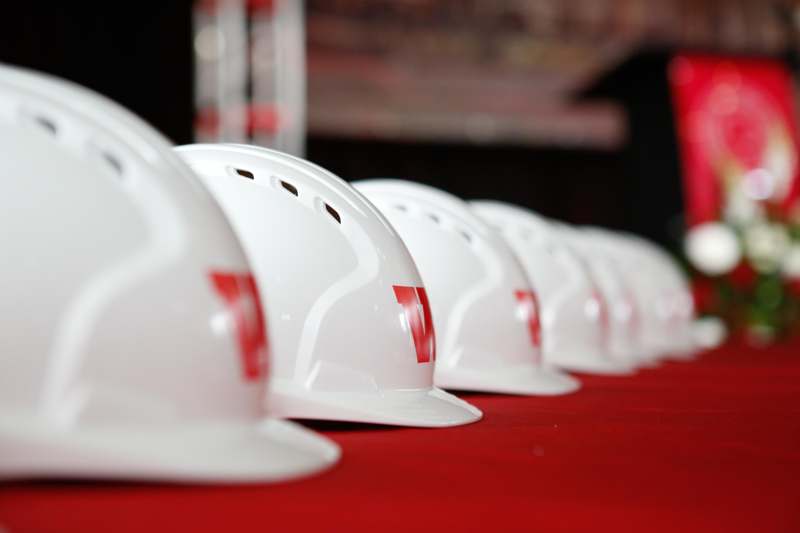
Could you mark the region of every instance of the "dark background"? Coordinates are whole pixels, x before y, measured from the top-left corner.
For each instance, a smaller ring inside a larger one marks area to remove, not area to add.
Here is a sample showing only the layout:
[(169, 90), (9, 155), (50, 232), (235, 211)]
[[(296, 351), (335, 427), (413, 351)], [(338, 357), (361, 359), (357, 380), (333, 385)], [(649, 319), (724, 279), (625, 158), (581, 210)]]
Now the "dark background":
[(165, 2), (149, 1), (130, 3), (104, 2), (16, 2), (11, 6), (5, 6), (0, 21), (0, 61), (39, 70), (74, 81), (97, 91), (122, 104), (152, 124), (176, 143), (191, 142), (194, 112), (192, 97), (193, 71), (191, 12), (192, 2), (187, 0), (170, 0)]
[[(431, 183), (466, 198), (494, 198), (529, 206), (545, 215), (576, 223), (594, 224), (639, 232), (677, 249), (681, 229), (681, 195), (678, 163), (666, 89), (651, 78), (636, 95), (636, 106), (649, 108), (652, 117), (646, 121), (631, 121), (620, 113), (628, 136), (617, 146), (505, 140), (479, 143), (462, 138), (393, 138), (389, 135), (353, 135), (315, 128), (312, 117), (306, 157), (345, 178), (400, 177)], [(191, 0), (164, 2), (17, 3), (0, 18), (0, 61), (48, 72), (78, 82), (108, 96), (134, 111), (179, 145), (193, 141), (193, 66)], [(337, 6), (313, 1), (309, 3), (311, 52), (316, 41), (325, 41), (324, 22), (335, 16), (350, 17), (349, 5), (360, 2), (340, 2)], [(581, 83), (588, 86), (640, 47), (634, 41), (605, 65), (594, 66), (594, 78), (585, 75)], [(323, 82), (310, 85), (313, 93), (329, 94)], [(381, 11), (379, 18), (389, 25), (396, 14)], [(332, 48), (329, 42), (316, 43), (317, 49), (327, 53)], [(531, 101), (537, 103), (540, 96), (532, 86)], [(581, 32), (580, 27), (573, 24), (562, 31)], [(556, 43), (566, 40), (558, 35), (547, 38)], [(366, 12), (370, 24), (376, 13)], [(520, 24), (513, 20), (509, 23), (515, 28)], [(591, 39), (605, 39), (601, 33)], [(585, 41), (588, 50), (593, 42)]]
[(632, 211), (626, 204), (630, 199), (623, 194), (627, 178), (623, 154), (615, 151), (544, 148), (526, 146), (396, 142), (343, 139), (311, 136), (308, 147), (309, 158), (350, 179), (361, 179), (373, 177), (396, 177), (412, 179), (445, 189), (464, 198), (480, 198), (504, 200), (532, 207), (544, 215), (587, 224), (592, 223), (622, 228), (630, 225), (629, 215)]
[[(75, 3), (47, 5), (17, 5), (14, 16), (3, 17), (0, 23), (0, 61), (44, 71), (85, 85), (123, 104), (153, 125), (177, 144), (193, 142), (193, 71), (191, 13), (191, 1), (182, 0), (166, 2), (139, 2), (134, 10), (115, 3)], [(545, 214), (574, 221), (624, 227), (629, 223), (620, 193), (625, 180), (620, 154), (603, 150), (580, 150), (506, 145), (481, 147), (466, 143), (400, 142), (339, 138), (312, 134), (309, 139), (307, 157), (347, 179), (357, 179), (380, 176), (405, 177), (425, 181), (466, 197), (504, 199), (531, 206)]]

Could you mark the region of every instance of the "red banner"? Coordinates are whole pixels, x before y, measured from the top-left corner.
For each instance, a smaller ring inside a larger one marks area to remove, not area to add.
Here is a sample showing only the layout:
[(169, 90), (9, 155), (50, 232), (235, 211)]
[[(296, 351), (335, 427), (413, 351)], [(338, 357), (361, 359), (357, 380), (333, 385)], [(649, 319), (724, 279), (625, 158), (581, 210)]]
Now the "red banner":
[(669, 73), (683, 173), (683, 185), (687, 226), (714, 220), (747, 217), (749, 211), (776, 211), (785, 216), (795, 207), (798, 192), (798, 138), (790, 73), (781, 62), (767, 59), (739, 58), (702, 55), (677, 55), (669, 64)]

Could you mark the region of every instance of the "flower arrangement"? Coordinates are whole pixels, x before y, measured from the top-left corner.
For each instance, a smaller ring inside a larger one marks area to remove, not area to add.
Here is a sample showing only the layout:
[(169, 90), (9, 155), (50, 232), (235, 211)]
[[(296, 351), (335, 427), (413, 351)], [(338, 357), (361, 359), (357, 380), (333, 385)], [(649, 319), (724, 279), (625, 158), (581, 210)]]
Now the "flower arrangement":
[(743, 334), (750, 343), (760, 345), (800, 334), (800, 209), (787, 216), (773, 204), (753, 198), (739, 197), (744, 189), (729, 195), (725, 214), (720, 222), (707, 222), (693, 227), (686, 236), (685, 251), (694, 272), (693, 286), (696, 306), (699, 314), (717, 316), (724, 321), (730, 332)]
[(690, 54), (679, 54), (671, 61), (669, 73), (682, 163), (686, 218), (690, 228), (684, 243), (686, 255), (693, 270), (696, 307), (700, 314), (716, 316), (724, 320), (729, 332), (740, 333), (754, 343), (763, 344), (800, 332), (800, 134), (798, 129), (792, 73), (781, 61), (767, 58)]

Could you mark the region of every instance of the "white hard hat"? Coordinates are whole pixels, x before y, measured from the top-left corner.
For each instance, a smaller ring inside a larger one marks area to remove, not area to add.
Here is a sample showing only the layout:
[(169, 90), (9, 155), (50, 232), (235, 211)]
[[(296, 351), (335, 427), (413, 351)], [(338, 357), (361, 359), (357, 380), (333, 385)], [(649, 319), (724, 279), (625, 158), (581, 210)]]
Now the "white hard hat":
[(370, 180), (354, 183), (355, 187), (380, 209), (403, 239), (419, 270), (430, 299), (437, 341), (437, 359), (434, 377), (435, 384), (443, 388), (521, 394), (562, 394), (579, 389), (579, 382), (561, 371), (542, 364), (538, 302), (521, 265), (501, 238), (471, 211), (467, 203), (454, 196), (434, 188), (402, 180)]
[(0, 208), (4, 222), (0, 237), (4, 258), (0, 267), (0, 312), (3, 334), (0, 338), (0, 478), (60, 477), (157, 479), (178, 482), (201, 481), (270, 481), (310, 474), (333, 464), (340, 454), (337, 445), (296, 425), (264, 418), (263, 395), (267, 374), (267, 347), (263, 319), (248, 263), (221, 211), (164, 138), (131, 114), (106, 99), (67, 82), (0, 65), (0, 162), (5, 179)]
[(272, 409), (286, 417), (340, 420), (414, 426), (449, 426), (477, 421), (482, 415), (477, 408), (433, 386), (435, 343), (430, 309), (420, 276), (403, 242), (382, 215), (350, 185), (314, 164), (276, 151), (239, 145), (192, 145), (177, 149), (213, 192), (234, 226), (252, 263), (259, 286), (267, 296), (265, 303), (271, 322), (274, 368), (269, 400)]
[(583, 232), (594, 246), (603, 251), (608, 259), (614, 264), (621, 274), (632, 296), (637, 314), (637, 323), (636, 334), (634, 338), (637, 349), (637, 358), (640, 366), (656, 366), (661, 358), (661, 349), (663, 342), (662, 324), (656, 313), (655, 307), (653, 303), (657, 296), (650, 278), (645, 272), (642, 265), (637, 261), (637, 254), (633, 253), (629, 242), (619, 236), (618, 232), (596, 227), (582, 227)]
[(592, 281), (599, 291), (607, 307), (608, 317), (608, 352), (613, 358), (631, 366), (640, 366), (638, 335), (639, 321), (639, 311), (632, 288), (626, 283), (620, 267), (609, 256), (608, 252), (586, 233), (574, 227), (561, 223), (553, 222), (554, 226), (573, 247), (585, 264)]
[(651, 241), (635, 235), (621, 234), (622, 238), (628, 239), (632, 247), (636, 250), (652, 269), (660, 294), (657, 304), (657, 311), (661, 320), (665, 325), (666, 338), (664, 343), (665, 355), (670, 358), (682, 360), (691, 359), (697, 354), (697, 348), (694, 340), (693, 327), (695, 316), (694, 301), (687, 277), (675, 259), (664, 249)]
[(630, 374), (633, 370), (631, 366), (611, 358), (607, 350), (608, 328), (607, 309), (601, 295), (588, 276), (585, 265), (566, 242), (558, 236), (549, 223), (528, 209), (496, 201), (472, 201), (471, 204), (475, 212), (500, 232), (522, 263), (541, 300), (543, 332), (543, 347), (545, 360), (567, 370), (591, 373), (618, 375)]
[(666, 283), (666, 312), (670, 325), (670, 330), (673, 334), (672, 339), (670, 356), (677, 359), (693, 359), (699, 352), (699, 348), (695, 340), (694, 325), (697, 316), (690, 282), (685, 272), (674, 258), (667, 251), (651, 242), (643, 239), (643, 246), (651, 248), (653, 258), (663, 270)]
[(685, 359), (694, 353), (692, 327), (694, 312), (692, 296), (685, 279), (674, 262), (656, 246), (641, 238), (630, 234), (588, 227), (589, 234), (595, 243), (606, 248), (616, 259), (630, 282), (639, 303), (641, 343), (644, 348), (643, 355), (651, 361), (667, 357)]

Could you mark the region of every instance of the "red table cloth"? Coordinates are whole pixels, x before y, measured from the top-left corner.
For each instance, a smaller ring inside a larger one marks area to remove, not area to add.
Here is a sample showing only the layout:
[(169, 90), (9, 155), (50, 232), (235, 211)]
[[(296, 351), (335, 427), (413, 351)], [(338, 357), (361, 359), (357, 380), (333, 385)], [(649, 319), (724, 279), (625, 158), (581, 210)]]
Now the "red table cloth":
[(545, 398), (471, 394), (465, 396), (484, 411), (484, 421), (466, 427), (429, 430), (334, 424), (312, 424), (343, 446), (343, 460), (335, 469), (312, 479), (270, 486), (183, 486), (113, 483), (40, 482), (0, 484), (0, 530), (9, 533), (49, 531), (196, 531), (491, 531), (800, 531), (800, 345), (759, 350), (731, 345), (687, 363), (670, 362), (630, 377), (581, 376), (584, 389), (569, 396)]

